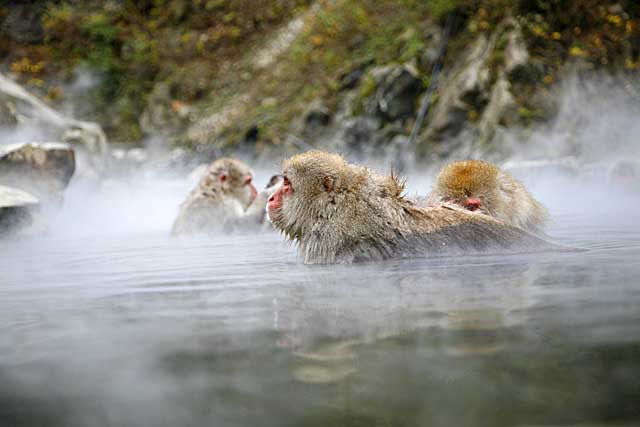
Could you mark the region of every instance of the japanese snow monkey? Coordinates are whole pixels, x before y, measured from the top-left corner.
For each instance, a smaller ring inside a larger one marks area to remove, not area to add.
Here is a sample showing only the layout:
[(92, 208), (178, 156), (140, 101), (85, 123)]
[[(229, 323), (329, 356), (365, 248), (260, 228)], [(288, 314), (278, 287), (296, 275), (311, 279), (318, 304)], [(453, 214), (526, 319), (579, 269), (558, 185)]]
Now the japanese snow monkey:
[(443, 204), (426, 207), (419, 207), (403, 196), (404, 186), (395, 176), (379, 176), (365, 167), (347, 163), (341, 156), (319, 151), (310, 151), (285, 160), (283, 164), (283, 185), (272, 194), (267, 205), (269, 217), (275, 227), (296, 243), (305, 263), (345, 263), (407, 257), (422, 257), (442, 254), (492, 251), (503, 252), (526, 252), (559, 249), (563, 248), (541, 239), (523, 230), (484, 214), (472, 212), (454, 205)]
[(241, 161), (230, 158), (222, 158), (215, 161), (209, 166), (196, 187), (181, 205), (179, 213), (172, 227), (172, 235), (179, 235), (210, 232), (233, 231), (240, 229), (259, 229), (264, 221), (264, 212), (268, 197), (282, 181), (273, 176), (266, 190), (258, 193), (252, 182), (253, 178), (253, 173), (249, 167)]
[(494, 165), (479, 160), (455, 161), (444, 167), (440, 172), (433, 190), (428, 199), (428, 203), (434, 205), (441, 203), (452, 203), (471, 211), (477, 211), (498, 219), (510, 225), (522, 228), (535, 233), (542, 233), (549, 218), (546, 208), (528, 192), (524, 185), (510, 175)]

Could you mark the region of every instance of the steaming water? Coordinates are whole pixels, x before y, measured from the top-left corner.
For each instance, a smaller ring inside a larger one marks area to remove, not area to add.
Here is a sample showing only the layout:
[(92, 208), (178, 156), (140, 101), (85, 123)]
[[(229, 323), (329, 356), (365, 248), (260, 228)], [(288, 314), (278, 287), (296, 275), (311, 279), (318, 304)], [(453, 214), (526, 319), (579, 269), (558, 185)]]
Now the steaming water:
[(529, 183), (550, 207), (556, 222), (549, 233), (563, 243), (591, 249), (582, 253), (463, 257), (400, 261), (344, 266), (306, 266), (299, 263), (294, 250), (276, 233), (171, 240), (166, 233), (188, 183), (157, 179), (136, 181), (138, 187), (108, 186), (95, 194), (78, 184), (69, 190), (65, 207), (45, 237), (2, 243), (0, 291), (0, 426), (91, 426), (412, 425), (431, 426), (640, 425), (640, 217), (637, 203), (623, 204), (625, 198), (602, 195), (551, 179), (552, 187), (537, 181)]

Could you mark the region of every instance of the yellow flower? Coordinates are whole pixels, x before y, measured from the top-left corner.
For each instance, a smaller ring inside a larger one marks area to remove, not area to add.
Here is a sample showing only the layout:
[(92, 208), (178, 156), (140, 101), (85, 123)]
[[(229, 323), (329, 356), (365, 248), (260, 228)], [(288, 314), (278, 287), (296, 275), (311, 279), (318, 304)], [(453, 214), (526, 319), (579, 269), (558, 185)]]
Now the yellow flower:
[(539, 37), (545, 37), (546, 35), (546, 33), (542, 27), (538, 25), (534, 25), (531, 30), (533, 33), (535, 35)]
[(620, 16), (616, 15), (608, 15), (607, 18), (608, 21), (618, 27), (620, 27), (622, 24), (622, 19)]
[(569, 53), (571, 56), (578, 57), (585, 57), (587, 56), (587, 52), (583, 49), (577, 46), (573, 46), (569, 49)]

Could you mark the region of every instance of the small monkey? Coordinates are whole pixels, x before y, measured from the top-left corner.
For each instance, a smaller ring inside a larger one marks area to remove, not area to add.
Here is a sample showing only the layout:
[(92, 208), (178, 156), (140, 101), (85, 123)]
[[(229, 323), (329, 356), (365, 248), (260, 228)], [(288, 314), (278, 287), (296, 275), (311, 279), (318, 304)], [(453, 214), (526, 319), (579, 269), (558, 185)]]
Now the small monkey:
[[(180, 206), (180, 211), (172, 227), (172, 236), (208, 232), (231, 231), (239, 229), (249, 229), (258, 228), (264, 220), (264, 212), (268, 197), (276, 189), (269, 187), (259, 194), (253, 184), (253, 173), (247, 165), (238, 160), (230, 158), (222, 158), (215, 161), (208, 167), (197, 186)], [(278, 182), (272, 178), (273, 184), (277, 186)]]
[(430, 204), (452, 203), (471, 211), (477, 211), (498, 219), (508, 224), (536, 233), (542, 233), (549, 216), (545, 207), (533, 197), (521, 183), (510, 175), (494, 165), (479, 160), (456, 161), (446, 166), (440, 171), (433, 190), (428, 199)]
[(283, 164), (283, 184), (270, 197), (268, 203), (268, 215), (275, 227), (296, 243), (305, 263), (345, 263), (407, 257), (421, 257), (447, 253), (464, 253), (490, 250), (507, 251), (535, 251), (556, 249), (560, 247), (487, 215), (476, 213), (451, 205), (420, 207), (403, 196), (404, 184), (394, 176), (379, 176), (365, 167), (347, 163), (341, 156), (319, 151), (310, 151), (285, 160)]

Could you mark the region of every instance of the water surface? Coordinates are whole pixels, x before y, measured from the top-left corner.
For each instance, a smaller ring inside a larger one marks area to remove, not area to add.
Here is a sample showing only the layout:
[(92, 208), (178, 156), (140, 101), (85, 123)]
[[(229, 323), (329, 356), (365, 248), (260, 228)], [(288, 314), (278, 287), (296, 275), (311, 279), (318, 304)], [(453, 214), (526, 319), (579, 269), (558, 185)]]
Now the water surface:
[[(480, 256), (395, 261), (344, 266), (306, 266), (299, 263), (294, 249), (275, 233), (171, 240), (166, 234), (170, 220), (149, 225), (142, 217), (123, 216), (138, 226), (101, 230), (95, 223), (122, 223), (113, 207), (107, 216), (94, 206), (73, 218), (76, 232), (53, 230), (48, 236), (2, 243), (0, 294), (0, 426), (232, 426), (265, 425), (370, 426), (374, 425), (477, 426), (640, 425), (640, 215), (633, 209), (582, 210), (559, 202), (564, 196), (549, 196), (555, 223), (549, 233), (560, 242), (589, 249), (585, 252), (502, 256)], [(136, 203), (135, 198), (125, 198), (116, 208)]]

